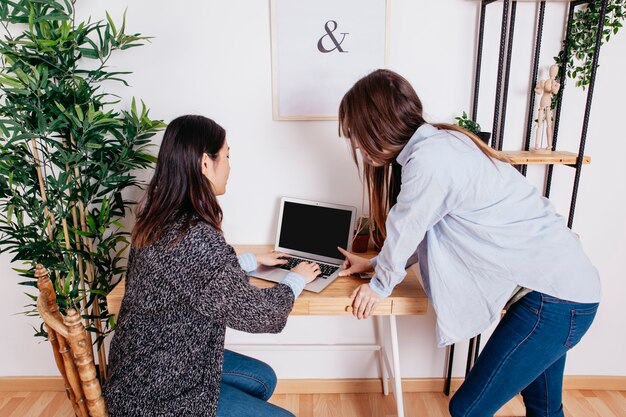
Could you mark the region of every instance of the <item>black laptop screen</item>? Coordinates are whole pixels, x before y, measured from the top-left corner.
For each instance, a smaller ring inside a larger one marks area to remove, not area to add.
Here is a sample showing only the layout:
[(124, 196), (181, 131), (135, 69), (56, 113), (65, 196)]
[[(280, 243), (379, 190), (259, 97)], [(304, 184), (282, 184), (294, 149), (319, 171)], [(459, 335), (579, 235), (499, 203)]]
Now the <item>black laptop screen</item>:
[(347, 248), (351, 222), (351, 211), (334, 208), (288, 202), (284, 202), (282, 222), (279, 240), (280, 247), (298, 251), (307, 252), (338, 259), (345, 257), (337, 250), (337, 246)]

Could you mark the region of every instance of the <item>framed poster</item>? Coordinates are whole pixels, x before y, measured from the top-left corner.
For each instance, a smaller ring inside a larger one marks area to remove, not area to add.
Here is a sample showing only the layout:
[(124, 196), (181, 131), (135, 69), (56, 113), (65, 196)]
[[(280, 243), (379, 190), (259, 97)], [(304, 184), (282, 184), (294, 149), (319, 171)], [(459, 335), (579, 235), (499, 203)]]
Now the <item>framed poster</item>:
[(336, 120), (341, 98), (356, 81), (376, 69), (385, 68), (388, 36), (388, 0), (271, 0), (273, 99), (273, 116), (275, 120)]

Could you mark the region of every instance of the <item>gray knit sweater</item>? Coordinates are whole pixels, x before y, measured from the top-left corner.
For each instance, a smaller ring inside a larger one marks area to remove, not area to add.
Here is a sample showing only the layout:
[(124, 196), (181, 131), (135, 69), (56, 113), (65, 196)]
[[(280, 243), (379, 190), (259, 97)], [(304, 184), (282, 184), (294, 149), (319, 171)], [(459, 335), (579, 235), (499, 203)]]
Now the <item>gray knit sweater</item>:
[(219, 395), (225, 332), (226, 327), (253, 333), (277, 333), (283, 329), (294, 302), (294, 294), (288, 286), (281, 284), (262, 290), (250, 285), (248, 276), (241, 268), (233, 248), (228, 245), (221, 234), (202, 220), (188, 229), (178, 244), (171, 245), (178, 235), (180, 223), (171, 227), (163, 238), (143, 248), (131, 250), (125, 292), (110, 350), (110, 375), (104, 386), (104, 396), (112, 417), (215, 416)]

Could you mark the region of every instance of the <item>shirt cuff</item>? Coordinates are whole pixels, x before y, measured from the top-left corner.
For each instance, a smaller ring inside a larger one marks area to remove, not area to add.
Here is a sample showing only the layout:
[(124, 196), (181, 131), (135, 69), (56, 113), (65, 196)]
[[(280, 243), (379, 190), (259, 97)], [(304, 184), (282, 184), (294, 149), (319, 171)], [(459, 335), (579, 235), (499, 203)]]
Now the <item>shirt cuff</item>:
[(286, 276), (281, 283), (290, 287), (294, 294), (294, 298), (296, 298), (300, 295), (304, 288), (306, 284), (305, 278), (298, 274), (294, 272), (289, 272)]
[(374, 269), (376, 268), (377, 264), (377, 256), (374, 257), (370, 259), (370, 263)]
[(391, 295), (392, 289), (391, 291), (384, 289), (378, 280), (375, 276), (370, 280), (370, 281), (369, 285), (372, 290), (379, 295), (383, 297), (387, 297)]
[(253, 271), (256, 270), (257, 266), (257, 262), (256, 257), (253, 253), (245, 253), (243, 254), (238, 256), (238, 260), (241, 267), (244, 271), (248, 272), (248, 273)]

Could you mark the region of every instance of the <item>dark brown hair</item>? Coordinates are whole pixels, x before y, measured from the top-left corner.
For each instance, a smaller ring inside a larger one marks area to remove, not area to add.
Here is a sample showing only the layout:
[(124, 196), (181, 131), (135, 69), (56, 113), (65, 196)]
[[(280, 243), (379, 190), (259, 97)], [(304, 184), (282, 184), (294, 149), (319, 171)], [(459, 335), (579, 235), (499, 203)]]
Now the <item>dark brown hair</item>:
[[(386, 235), (385, 221), (389, 210), (395, 205), (401, 184), (401, 167), (395, 159), (418, 128), (426, 122), (423, 117), (423, 106), (416, 92), (406, 79), (393, 71), (381, 69), (375, 71), (356, 82), (352, 88), (344, 95), (339, 108), (339, 135), (350, 139), (354, 162), (360, 169), (356, 150), (360, 148), (364, 156), (362, 171), (362, 175), (366, 185), (369, 201), (373, 238), (377, 245), (381, 247)], [(486, 156), (508, 162), (506, 157), (502, 156), (485, 144), (475, 135), (457, 126), (448, 124), (433, 124), (436, 128), (457, 131), (469, 137)]]
[(194, 219), (200, 218), (221, 232), (222, 212), (210, 181), (203, 175), (201, 166), (204, 153), (216, 161), (225, 141), (225, 130), (210, 118), (194, 115), (186, 115), (174, 119), (166, 129), (160, 149), (154, 174), (147, 189), (144, 201), (137, 215), (137, 220), (131, 234), (134, 247), (140, 248), (150, 244), (162, 237), (168, 225), (180, 219), (184, 221), (178, 237), (179, 239)]

